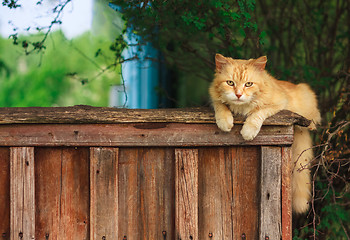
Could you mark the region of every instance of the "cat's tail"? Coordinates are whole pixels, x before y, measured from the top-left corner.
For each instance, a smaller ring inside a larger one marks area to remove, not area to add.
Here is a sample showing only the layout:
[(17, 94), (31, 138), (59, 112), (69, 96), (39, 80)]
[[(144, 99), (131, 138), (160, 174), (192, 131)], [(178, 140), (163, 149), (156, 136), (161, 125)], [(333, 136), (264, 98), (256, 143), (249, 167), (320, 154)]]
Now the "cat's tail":
[(312, 141), (308, 129), (303, 127), (295, 126), (294, 137), (294, 142), (292, 146), (292, 160), (294, 164), (293, 172), (292, 177), (292, 187), (293, 195), (292, 199), (293, 207), (293, 211), (296, 213), (305, 213), (309, 208), (309, 203), (311, 195), (311, 187), (310, 164), (313, 158)]
[(311, 124), (308, 127), (308, 129), (313, 130), (315, 130), (317, 125), (321, 123), (321, 117), (320, 113), (318, 109), (317, 99), (316, 95), (312, 90), (309, 85), (305, 84), (306, 83), (302, 83), (297, 85), (297, 97), (299, 101), (299, 103), (296, 109), (291, 109), (292, 111), (297, 113), (306, 118), (307, 119), (311, 120)]

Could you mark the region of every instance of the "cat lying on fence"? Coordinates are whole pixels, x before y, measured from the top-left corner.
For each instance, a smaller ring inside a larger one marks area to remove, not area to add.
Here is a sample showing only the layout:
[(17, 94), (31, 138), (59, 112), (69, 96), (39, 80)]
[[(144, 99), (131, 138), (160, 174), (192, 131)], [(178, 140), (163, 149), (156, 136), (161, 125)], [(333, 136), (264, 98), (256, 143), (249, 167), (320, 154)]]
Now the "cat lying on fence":
[[(318, 109), (316, 95), (307, 84), (300, 84), (296, 85), (285, 81), (280, 81), (269, 75), (265, 68), (267, 60), (265, 56), (256, 59), (242, 60), (238, 60), (230, 58), (217, 54), (215, 58), (216, 64), (216, 74), (209, 91), (215, 112), (216, 123), (222, 131), (229, 132), (233, 126), (233, 117), (232, 113), (243, 115), (247, 117), (240, 133), (245, 140), (253, 140), (259, 132), (264, 120), (282, 110), (288, 110), (297, 113), (306, 118), (312, 120), (309, 129), (314, 130), (321, 120), (320, 113)], [(309, 207), (308, 203), (311, 195), (311, 183), (309, 165), (310, 161), (313, 159), (312, 142), (308, 129), (304, 127), (295, 126), (294, 141), (292, 148), (292, 159), (295, 164), (292, 178), (293, 200), (293, 210), (297, 213), (302, 213), (307, 211)]]

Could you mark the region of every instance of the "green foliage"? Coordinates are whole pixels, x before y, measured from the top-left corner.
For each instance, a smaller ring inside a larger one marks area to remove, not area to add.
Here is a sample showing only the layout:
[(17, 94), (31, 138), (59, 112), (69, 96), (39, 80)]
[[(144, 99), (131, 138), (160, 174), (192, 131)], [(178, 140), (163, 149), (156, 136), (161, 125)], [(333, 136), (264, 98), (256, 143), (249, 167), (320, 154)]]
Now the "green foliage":
[(197, 1), (183, 0), (171, 1), (155, 0), (146, 2), (114, 0), (117, 5), (121, 6), (128, 27), (161, 50), (169, 67), (179, 79), (174, 83), (177, 94), (178, 106), (186, 106), (203, 105), (208, 103), (208, 85), (212, 81), (215, 65), (213, 60), (216, 52), (227, 56), (246, 59), (267, 55), (269, 60), (267, 65), (268, 71), (279, 79), (288, 80), (295, 83), (306, 82), (317, 92), (323, 119), (323, 131), (319, 131), (315, 137), (316, 143), (320, 145), (315, 152), (318, 157), (313, 171), (317, 177), (313, 183), (321, 182), (325, 184), (316, 186), (312, 211), (309, 218), (300, 216), (294, 239), (348, 239), (350, 234), (349, 185), (350, 148), (348, 143), (350, 111), (350, 24), (350, 2), (346, 0), (273, 1), (237, 0), (238, 1), (222, 0)]
[[(119, 69), (116, 64), (109, 65), (114, 59), (114, 55), (109, 49), (111, 42), (102, 38), (97, 38), (88, 33), (69, 41), (64, 36), (61, 31), (51, 34), (46, 43), (47, 49), (38, 53), (33, 53), (26, 56), (21, 50), (21, 46), (14, 48), (10, 40), (0, 39), (0, 67), (0, 74), (1, 78), (0, 83), (0, 106), (5, 107), (48, 106), (63, 106), (81, 104), (100, 106), (107, 106), (109, 97), (109, 89), (111, 85), (120, 83)], [(28, 41), (36, 41), (43, 36), (39, 34), (34, 36), (20, 37), (17, 40), (21, 42)]]
[[(142, 36), (145, 41), (151, 41), (164, 55), (169, 67), (178, 73), (184, 79), (179, 81), (185, 84), (181, 89), (190, 87), (187, 82), (196, 82), (198, 86), (211, 82), (214, 69), (214, 56), (217, 52), (235, 58), (249, 58), (267, 55), (269, 60), (268, 68), (276, 77), (294, 82), (308, 82), (320, 95), (321, 105), (325, 105), (330, 95), (336, 96), (337, 87), (335, 75), (349, 65), (349, 37), (350, 33), (347, 21), (349, 13), (349, 1), (324, 1), (320, 0), (304, 1), (265, 1), (245, 0), (232, 1), (228, 0), (193, 1), (186, 0), (172, 1), (156, 0), (149, 2), (113, 0), (114, 4), (121, 6), (126, 24), (136, 33)], [(186, 105), (202, 105), (208, 101), (208, 95), (204, 88), (193, 89), (196, 94), (188, 94), (179, 89), (178, 98)]]
[(122, 57), (122, 53), (125, 48), (127, 48), (127, 43), (122, 35), (121, 35), (117, 37), (114, 42), (110, 47), (110, 49), (113, 53), (114, 51), (115, 61), (119, 62), (123, 60)]
[[(315, 239), (330, 239), (345, 240), (349, 238), (345, 229), (349, 229), (349, 225), (350, 213), (346, 206), (342, 206), (341, 204), (337, 203), (333, 203), (328, 193), (323, 200), (320, 216), (319, 214), (319, 221), (316, 225), (314, 230), (313, 225), (306, 226), (299, 229), (294, 229), (293, 240), (313, 239), (315, 236)], [(349, 201), (349, 194), (347, 198)]]
[(2, 0), (2, 5), (5, 6), (6, 6), (11, 9), (14, 8), (20, 7), (22, 5), (18, 4), (17, 5), (18, 0)]
[(108, 6), (108, 1), (104, 0), (94, 0), (93, 12), (94, 12), (92, 24), (92, 33), (97, 36), (102, 36), (107, 39), (111, 41), (115, 41), (113, 40), (123, 31), (124, 23), (121, 17), (121, 13), (118, 13)]
[(259, 56), (259, 51), (255, 52), (256, 48), (250, 50), (243, 47), (248, 39), (248, 36), (258, 41), (260, 34), (263, 38), (265, 33), (261, 33), (253, 16), (255, 9), (255, 1), (251, 0), (241, 0), (237, 2), (228, 0), (192, 1), (187, 0), (175, 1), (166, 1), (156, 0), (151, 2), (127, 1), (118, 0), (112, 2), (122, 7), (123, 11), (123, 16), (128, 27), (132, 28), (134, 32), (142, 36), (144, 41), (151, 41), (155, 47), (161, 50), (169, 67), (178, 73), (179, 79), (177, 91), (178, 106), (202, 105), (208, 102), (207, 89), (213, 75), (214, 66), (213, 57), (217, 51), (228, 56), (241, 57), (250, 55), (255, 56)]

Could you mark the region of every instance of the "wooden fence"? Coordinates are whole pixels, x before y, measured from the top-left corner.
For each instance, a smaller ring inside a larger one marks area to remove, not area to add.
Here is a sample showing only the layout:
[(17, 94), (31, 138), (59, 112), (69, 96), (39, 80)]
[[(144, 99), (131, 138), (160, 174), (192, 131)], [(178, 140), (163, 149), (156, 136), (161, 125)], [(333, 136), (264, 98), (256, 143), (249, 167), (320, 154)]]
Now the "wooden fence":
[(132, 110), (78, 106), (66, 108), (0, 108), (0, 239), (71, 239), (75, 240), (86, 239), (150, 240), (197, 239), (201, 240), (222, 239), (291, 239), (291, 178), (290, 147), (293, 140), (293, 124), (308, 125), (308, 121), (290, 112), (282, 112), (266, 121), (259, 134), (253, 141), (245, 142), (239, 134), (243, 119), (237, 118), (232, 133), (223, 133), (216, 127), (212, 111), (205, 109)]

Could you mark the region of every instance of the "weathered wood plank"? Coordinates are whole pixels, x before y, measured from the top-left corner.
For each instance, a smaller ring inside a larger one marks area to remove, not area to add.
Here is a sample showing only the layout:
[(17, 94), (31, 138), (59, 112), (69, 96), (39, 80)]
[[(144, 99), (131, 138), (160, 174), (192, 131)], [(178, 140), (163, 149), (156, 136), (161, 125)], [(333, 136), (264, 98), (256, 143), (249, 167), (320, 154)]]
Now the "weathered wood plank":
[(267, 236), (270, 239), (281, 239), (281, 181), (281, 147), (269, 147), (261, 146), (261, 182), (260, 213), (260, 220), (259, 239), (266, 239)]
[(198, 149), (175, 149), (175, 170), (176, 174), (175, 181), (175, 219), (176, 239), (190, 239), (197, 240), (199, 239), (198, 224), (198, 155)]
[(66, 186), (62, 185), (63, 172), (62, 171), (62, 149), (36, 148), (35, 151), (35, 161), (36, 165), (35, 169), (36, 201), (37, 214), (35, 224), (36, 222), (36, 239), (44, 239), (48, 237), (50, 239), (59, 239), (60, 235), (61, 221), (61, 195), (63, 190)]
[(35, 154), (36, 164), (35, 173), (36, 179), (35, 183), (37, 188), (35, 199), (36, 199), (37, 213), (35, 222), (36, 226), (36, 239), (89, 239), (89, 208), (90, 204), (89, 195), (89, 148), (36, 148)]
[(118, 239), (118, 148), (100, 148), (92, 147), (90, 150), (90, 235), (92, 239)]
[(11, 240), (20, 239), (35, 239), (35, 207), (34, 160), (34, 148), (30, 147), (12, 147), (10, 150), (10, 187), (11, 209), (10, 208), (11, 216)]
[(10, 238), (10, 149), (6, 147), (2, 147), (1, 149), (0, 147), (0, 217), (0, 236), (2, 236), (2, 240), (9, 240)]
[(293, 140), (293, 126), (264, 126), (253, 141), (245, 141), (240, 134), (241, 125), (236, 125), (229, 134), (219, 130), (215, 124), (192, 124), (170, 123), (149, 123), (147, 124), (108, 124), (104, 125), (94, 124), (47, 124), (39, 125), (35, 124), (27, 125), (23, 124), (5, 125), (0, 125), (0, 146), (103, 146), (130, 146), (134, 147), (139, 146), (215, 146), (238, 145), (291, 145)]
[[(142, 123), (146, 122), (179, 123), (215, 123), (214, 113), (212, 109), (208, 108), (171, 109), (122, 109), (101, 107), (81, 106), (76, 106), (72, 107), (54, 107), (48, 108), (42, 107), (20, 108), (0, 108), (0, 116), (1, 114), (0, 124), (29, 123), (68, 123), (72, 124), (81, 123)], [(281, 111), (281, 112), (272, 117), (267, 119), (264, 123), (266, 125), (290, 125), (297, 124), (303, 126), (308, 126), (311, 122), (297, 114), (287, 111)], [(235, 124), (242, 124), (245, 120), (240, 116), (235, 116)]]
[(231, 147), (229, 148), (208, 148), (199, 150), (199, 239), (208, 239), (209, 234), (212, 234), (213, 239), (242, 239), (242, 235), (249, 239), (258, 239), (258, 231), (259, 187), (260, 147)]
[(233, 189), (233, 197), (235, 201), (233, 216), (234, 227), (235, 231), (235, 239), (246, 239), (258, 239), (258, 228), (259, 206), (260, 197), (259, 194), (259, 185), (260, 181), (259, 176), (261, 160), (260, 155), (261, 155), (259, 147), (252, 147), (247, 146), (243, 147), (238, 147), (230, 148), (228, 153), (232, 163)]
[(282, 197), (282, 239), (285, 240), (291, 240), (292, 238), (292, 176), (293, 166), (291, 158), (291, 147), (283, 147), (282, 150), (282, 164), (281, 168), (282, 172), (282, 187), (281, 191)]
[(164, 239), (164, 233), (168, 239), (175, 239), (174, 234), (174, 221), (175, 217), (174, 204), (174, 153), (173, 149), (167, 148), (120, 148), (119, 161), (119, 228), (119, 235), (118, 239), (123, 239), (124, 235), (128, 239)]
[(133, 148), (129, 149), (120, 149), (119, 158), (119, 198), (118, 207), (119, 205), (118, 214), (119, 212), (118, 221), (119, 221), (118, 228), (118, 239), (141, 239), (139, 230), (138, 221), (140, 216), (139, 212), (140, 200), (140, 192), (138, 188), (138, 150)]
[(199, 178), (198, 182), (199, 208), (198, 216), (199, 220), (199, 239), (209, 239), (209, 234), (213, 235), (213, 239), (235, 239), (235, 233), (236, 229), (233, 228), (233, 215), (235, 210), (236, 200), (233, 195), (233, 187), (237, 184), (233, 182), (232, 175), (232, 162), (230, 157), (226, 148), (206, 148), (202, 149), (199, 149)]
[(143, 148), (139, 153), (139, 162), (140, 162), (138, 171), (140, 194), (140, 210), (142, 227), (143, 229), (141, 239), (163, 239), (163, 235), (162, 232), (165, 231), (168, 239), (174, 239), (173, 235), (174, 217), (174, 192), (174, 153), (172, 149), (160, 148)]

